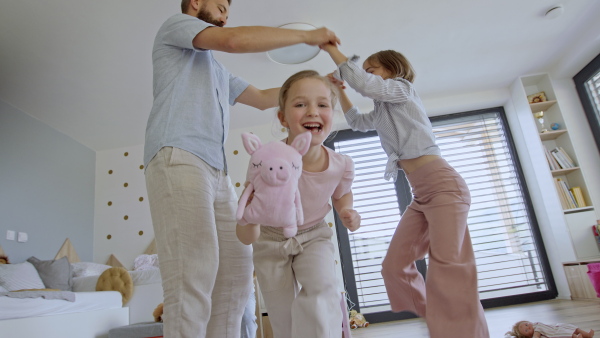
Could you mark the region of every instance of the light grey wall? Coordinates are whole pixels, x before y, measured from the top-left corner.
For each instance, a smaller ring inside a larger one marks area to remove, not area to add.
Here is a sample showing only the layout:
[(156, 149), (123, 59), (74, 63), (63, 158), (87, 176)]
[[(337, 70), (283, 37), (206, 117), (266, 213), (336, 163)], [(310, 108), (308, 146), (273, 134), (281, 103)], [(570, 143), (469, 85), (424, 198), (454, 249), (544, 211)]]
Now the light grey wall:
[[(32, 255), (42, 259), (52, 259), (68, 236), (82, 261), (91, 261), (93, 253), (95, 163), (95, 152), (34, 118), (0, 100), (0, 245), (8, 256), (11, 263), (20, 263)], [(28, 233), (28, 241), (24, 243), (6, 240), (7, 230)]]

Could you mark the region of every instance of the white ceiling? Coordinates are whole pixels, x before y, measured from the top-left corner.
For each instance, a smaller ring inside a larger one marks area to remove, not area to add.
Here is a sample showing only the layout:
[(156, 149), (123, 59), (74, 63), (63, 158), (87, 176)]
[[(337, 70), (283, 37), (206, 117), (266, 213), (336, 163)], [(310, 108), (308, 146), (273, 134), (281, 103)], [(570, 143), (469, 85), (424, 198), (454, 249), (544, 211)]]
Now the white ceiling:
[[(518, 76), (546, 70), (557, 65), (569, 51), (569, 46), (600, 19), (600, 0), (382, 0), (233, 0), (228, 26), (264, 25), (275, 26), (295, 22), (304, 22), (333, 29), (342, 40), (341, 51), (366, 56), (383, 49), (394, 49), (406, 54), (417, 72), (416, 85), (425, 102), (441, 97), (488, 91), (508, 87)], [(35, 1), (3, 0), (0, 6), (0, 99), (97, 151), (142, 144), (147, 117), (152, 103), (152, 82), (151, 49), (156, 31), (166, 18), (179, 11), (179, 0), (106, 0), (102, 1), (70, 0)], [(333, 63), (322, 51), (316, 58), (304, 64), (291, 66), (275, 64), (264, 54), (215, 54), (233, 73), (243, 77), (259, 88), (277, 87), (293, 72), (309, 68), (325, 73), (333, 71)], [(232, 111), (232, 129), (270, 123), (273, 119), (273, 111), (262, 112), (237, 104)], [(544, 12), (558, 4), (564, 6), (564, 15), (554, 19), (544, 18)], [(360, 105), (370, 108), (370, 102), (351, 93), (351, 98)], [(592, 44), (600, 45), (598, 31)]]

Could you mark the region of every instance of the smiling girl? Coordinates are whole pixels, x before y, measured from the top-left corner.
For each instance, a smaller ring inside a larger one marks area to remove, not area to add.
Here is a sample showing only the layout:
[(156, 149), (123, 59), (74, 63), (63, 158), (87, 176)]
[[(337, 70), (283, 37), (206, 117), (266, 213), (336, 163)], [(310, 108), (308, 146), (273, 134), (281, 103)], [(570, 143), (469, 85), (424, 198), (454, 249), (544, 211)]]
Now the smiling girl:
[(324, 219), (331, 209), (331, 201), (344, 226), (353, 232), (360, 227), (360, 216), (353, 208), (353, 196), (351, 187), (354, 176), (354, 164), (349, 156), (338, 154), (322, 145), (332, 130), (333, 110), (336, 100), (335, 89), (328, 80), (314, 71), (302, 71), (291, 76), (283, 85), (280, 92), (278, 118), (281, 123), (288, 131), (288, 138), (282, 141), (289, 144), (300, 134), (310, 130), (312, 137), (309, 150), (303, 157), (303, 170), (299, 184), (305, 224), (299, 226), (297, 236), (287, 239), (281, 229), (251, 224), (237, 227), (238, 238), (245, 244), (253, 244), (255, 270), (263, 297), (268, 311), (275, 338), (304, 337), (340, 337), (342, 333), (342, 312), (340, 306), (341, 293), (338, 289), (335, 271), (334, 246), (331, 240), (333, 232)]

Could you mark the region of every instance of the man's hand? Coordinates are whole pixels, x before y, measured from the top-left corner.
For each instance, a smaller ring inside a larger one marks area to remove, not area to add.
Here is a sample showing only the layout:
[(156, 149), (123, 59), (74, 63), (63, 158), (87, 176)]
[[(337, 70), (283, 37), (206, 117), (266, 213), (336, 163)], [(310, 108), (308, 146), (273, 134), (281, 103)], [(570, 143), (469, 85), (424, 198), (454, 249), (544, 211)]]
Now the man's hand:
[(320, 46), (326, 44), (331, 44), (336, 45), (340, 44), (340, 40), (334, 32), (324, 27), (318, 29), (307, 31), (308, 34), (306, 44), (316, 46)]
[(342, 63), (347, 61), (348, 59), (339, 49), (337, 44), (332, 43), (328, 42), (329, 43), (324, 43), (319, 45), (320, 48), (328, 53), (334, 62), (338, 66)]
[(356, 210), (352, 209), (343, 209), (339, 214), (339, 216), (343, 224), (346, 228), (352, 232), (357, 231), (360, 227), (361, 217)]

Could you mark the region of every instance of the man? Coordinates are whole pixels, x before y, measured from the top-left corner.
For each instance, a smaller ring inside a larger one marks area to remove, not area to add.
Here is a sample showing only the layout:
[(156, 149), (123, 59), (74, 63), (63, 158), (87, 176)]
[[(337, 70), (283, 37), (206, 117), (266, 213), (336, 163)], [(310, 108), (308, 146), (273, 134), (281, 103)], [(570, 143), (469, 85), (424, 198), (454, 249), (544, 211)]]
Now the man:
[(309, 31), (290, 30), (260, 26), (224, 28), (229, 12), (230, 0), (182, 0), (182, 13), (170, 17), (158, 31), (153, 49), (154, 87), (154, 101), (147, 125), (144, 158), (146, 181), (164, 291), (164, 336), (168, 338), (214, 337), (218, 338), (239, 337), (242, 314), (252, 286), (252, 268), (251, 248), (239, 242), (235, 236), (237, 197), (228, 176), (224, 148), (229, 122), (229, 106), (239, 102), (262, 110), (276, 106), (279, 88), (259, 90), (242, 79), (231, 74), (213, 57), (212, 50), (234, 53), (262, 52), (299, 43), (314, 45), (339, 42), (337, 35), (325, 28)]

